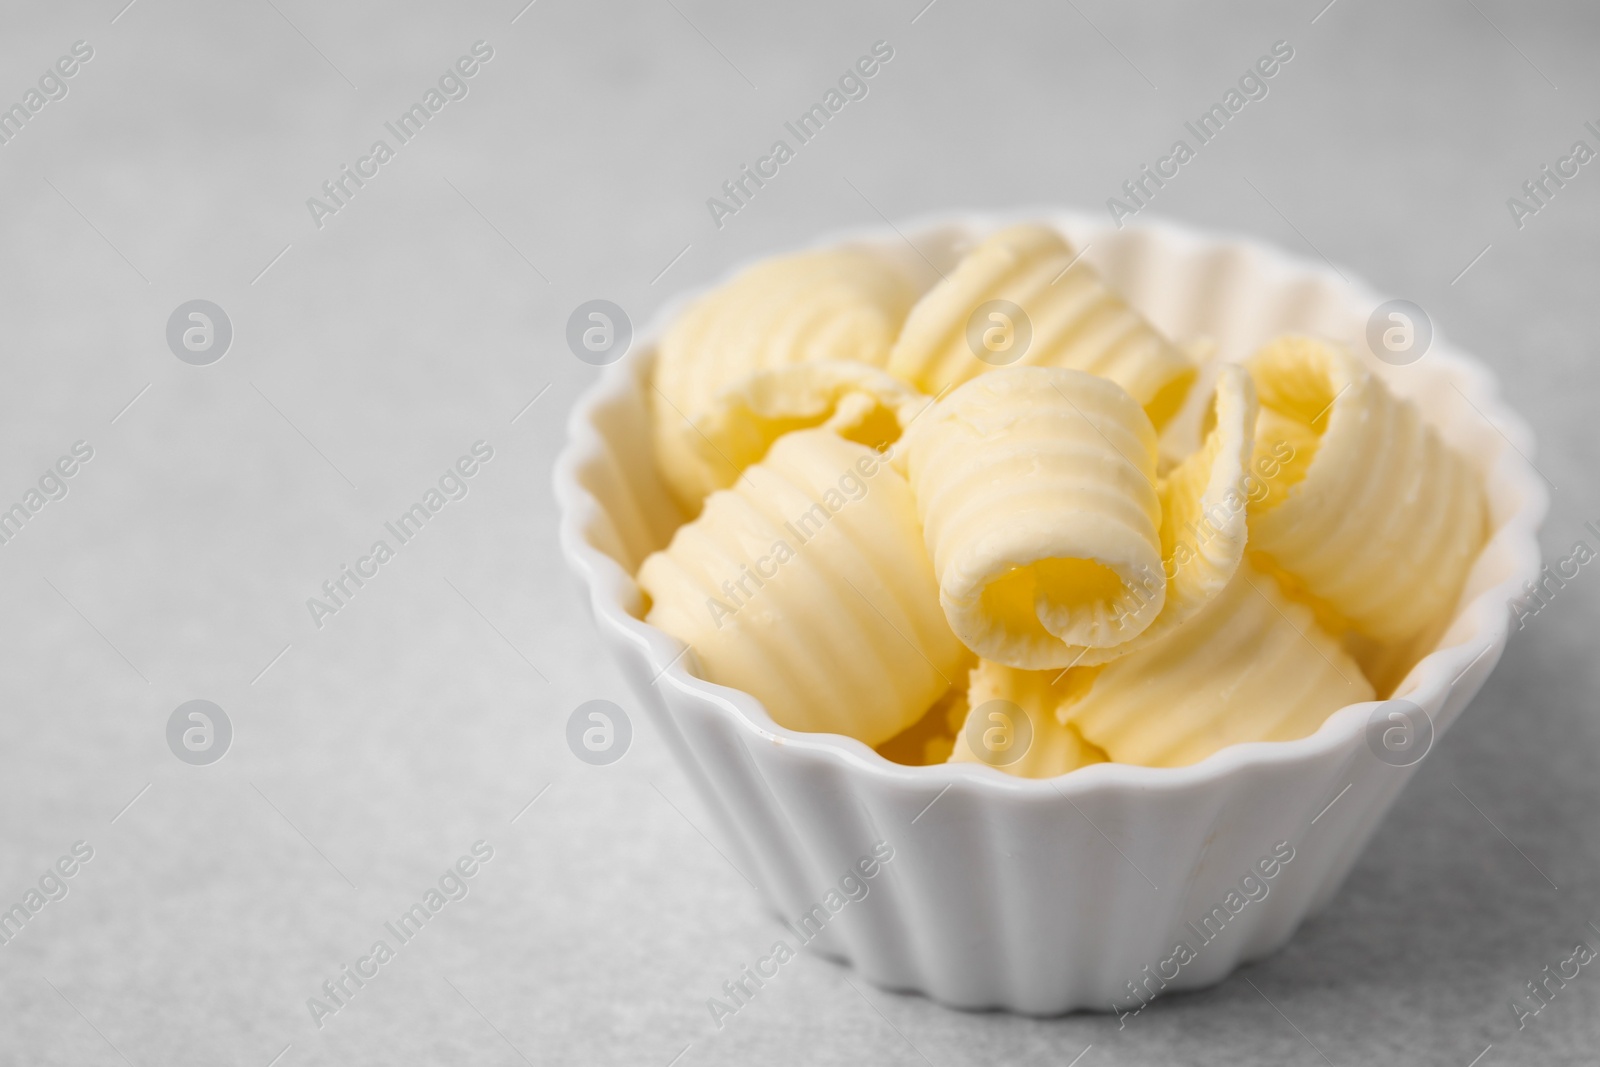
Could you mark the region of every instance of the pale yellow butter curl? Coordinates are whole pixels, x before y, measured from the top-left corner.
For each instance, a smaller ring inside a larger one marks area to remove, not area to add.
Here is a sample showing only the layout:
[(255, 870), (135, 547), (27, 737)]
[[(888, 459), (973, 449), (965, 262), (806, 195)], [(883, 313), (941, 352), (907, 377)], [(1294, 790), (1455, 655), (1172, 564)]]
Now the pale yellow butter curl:
[(993, 234), (965, 256), (946, 278), (921, 298), (906, 321), (887, 364), (890, 371), (931, 395), (993, 370), (991, 363), (977, 357), (968, 337), (969, 320), (986, 302), (1003, 299), (1023, 309), (1032, 336), (1016, 365), (1063, 367), (1090, 372), (1113, 380), (1134, 397), (1158, 429), (1178, 410), (1196, 373), (1196, 365), (1111, 289), (1056, 231), (1041, 225), (1018, 225)]
[(1244, 368), (1228, 365), (1219, 375), (1201, 447), (1182, 461), (1156, 484), (1161, 504), (1160, 542), (1166, 586), (1165, 602), (1149, 626), (1115, 647), (1089, 649), (1075, 661), (1080, 667), (1101, 664), (1157, 642), (1192, 618), (1225, 589), (1245, 557), (1249, 497), (1262, 488), (1249, 469), (1257, 411), (1254, 388)]
[(960, 679), (971, 658), (949, 628), (940, 609), (931, 565), (921, 539), (909, 486), (881, 454), (820, 428), (786, 434), (732, 488), (711, 493), (700, 516), (678, 530), (667, 548), (648, 557), (637, 581), (652, 600), (647, 621), (688, 644), (705, 679), (756, 695), (777, 723), (790, 729), (847, 734), (873, 746), (904, 730)]
[(862, 248), (844, 247), (764, 260), (697, 300), (676, 319), (661, 339), (654, 369), (652, 403), (657, 451), (668, 486), (690, 512), (697, 510), (709, 482), (732, 478), (699, 439), (695, 428), (716, 412), (725, 392), (742, 387), (755, 373), (816, 361), (843, 361), (883, 369), (901, 325), (920, 291), (901, 264), (887, 256)]
[[(1164, 640), (1098, 668), (1077, 668), (1057, 684), (1065, 693), (1057, 714), (1116, 762), (1173, 768), (1198, 762), (1226, 746), (1244, 742), (1293, 740), (1313, 734), (1331, 713), (1348, 704), (1373, 699), (1373, 688), (1339, 643), (1318, 626), (1309, 608), (1285, 598), (1272, 578), (1243, 563), (1225, 590), (1196, 616)], [(1085, 692), (1076, 696), (1071, 676), (1094, 671)]]
[(1257, 457), (1289, 454), (1268, 498), (1251, 506), (1249, 545), (1263, 567), (1280, 573), (1295, 593), (1316, 601), (1319, 611), (1379, 641), (1403, 641), (1424, 631), (1453, 610), (1467, 573), (1486, 537), (1486, 505), (1479, 479), (1467, 460), (1449, 448), (1412, 403), (1395, 395), (1382, 380), (1342, 347), (1310, 338), (1290, 336), (1269, 343), (1248, 362), (1263, 408), (1257, 436)]
[(953, 630), (977, 655), (1008, 665), (1036, 669), (1069, 666), (1089, 650), (1118, 646), (1144, 629), (1160, 613), (1165, 595), (1159, 534), (1160, 506), (1155, 486), (1156, 436), (1147, 417), (1125, 391), (1107, 379), (1063, 368), (1017, 367), (998, 370), (962, 385), (912, 422), (897, 459), (908, 473), (939, 585), (940, 602)]
[(882, 448), (895, 442), (905, 426), (930, 400), (881, 369), (853, 361), (816, 361), (756, 371), (719, 393), (695, 423), (658, 408), (657, 461), (684, 502), (698, 502), (715, 489), (730, 487), (745, 468), (759, 461), (777, 438), (794, 430), (819, 426), (870, 447)]
[[(1056, 713), (1066, 694), (1066, 688), (1092, 672), (1065, 672), (1071, 681), (1057, 688), (1050, 681), (1064, 672), (1015, 670), (982, 660), (971, 672), (968, 695), (969, 715), (975, 718), (958, 733), (949, 762), (984, 762), (1016, 777), (1049, 778), (1107, 759), (1106, 753), (1085, 741), (1076, 728), (1060, 722)], [(1030, 739), (1025, 751), (1016, 755), (995, 749), (991, 737), (998, 733), (1001, 744), (1017, 736), (1022, 716), (1027, 719)], [(979, 747), (990, 746), (985, 759), (974, 748), (973, 737)]]

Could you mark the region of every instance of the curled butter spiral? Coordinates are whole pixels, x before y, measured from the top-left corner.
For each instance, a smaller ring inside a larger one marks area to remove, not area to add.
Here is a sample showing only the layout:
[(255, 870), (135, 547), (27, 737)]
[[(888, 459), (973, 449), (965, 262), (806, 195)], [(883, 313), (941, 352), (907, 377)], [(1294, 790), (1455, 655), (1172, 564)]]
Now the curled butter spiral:
[(936, 583), (918, 532), (910, 488), (883, 455), (822, 428), (785, 434), (732, 488), (712, 493), (698, 518), (680, 527), (667, 547), (645, 559), (637, 580), (652, 602), (646, 620), (689, 645), (705, 679), (754, 694), (777, 723), (792, 729), (846, 734), (874, 746), (905, 729), (960, 679), (970, 660), (939, 609)]
[(1052, 228), (1029, 224), (1007, 228), (987, 238), (965, 256), (943, 281), (931, 288), (911, 310), (887, 363), (890, 371), (931, 395), (991, 371), (991, 364), (977, 357), (968, 340), (968, 320), (988, 301), (1006, 301), (1019, 307), (1027, 318), (1031, 338), (1015, 364), (1076, 369), (1105, 377), (1123, 387), (1143, 408), (1158, 429), (1178, 410), (1196, 374), (1195, 365), (1101, 279)]
[[(732, 479), (714, 449), (703, 448), (700, 429), (705, 419), (714, 418), (725, 395), (758, 373), (816, 361), (840, 361), (884, 369), (897, 334), (920, 290), (902, 267), (889, 257), (864, 248), (843, 247), (764, 260), (698, 299), (671, 324), (659, 344), (653, 375), (652, 407), (658, 462), (670, 489), (692, 515), (711, 486), (730, 484)], [(780, 406), (768, 414), (784, 414)]]
[(1316, 339), (1292, 336), (1274, 340), (1247, 363), (1263, 407), (1255, 444), (1258, 458), (1287, 456), (1270, 497), (1252, 505), (1249, 525), (1250, 547), (1261, 566), (1279, 574), (1294, 591), (1314, 602), (1328, 617), (1381, 641), (1403, 641), (1416, 635), (1452, 610), (1469, 569), (1486, 538), (1486, 504), (1478, 478), (1465, 459), (1450, 449), (1410, 402), (1393, 394), (1383, 381), (1343, 348)]
[(940, 602), (954, 632), (978, 655), (1008, 665), (1034, 669), (1070, 666), (1088, 650), (1108, 649), (1134, 637), (1159, 615), (1166, 595), (1159, 536), (1160, 506), (1155, 483), (1156, 436), (1147, 417), (1127, 393), (1110, 380), (1063, 368), (1020, 367), (999, 369), (960, 386), (914, 421), (900, 450), (938, 579)]

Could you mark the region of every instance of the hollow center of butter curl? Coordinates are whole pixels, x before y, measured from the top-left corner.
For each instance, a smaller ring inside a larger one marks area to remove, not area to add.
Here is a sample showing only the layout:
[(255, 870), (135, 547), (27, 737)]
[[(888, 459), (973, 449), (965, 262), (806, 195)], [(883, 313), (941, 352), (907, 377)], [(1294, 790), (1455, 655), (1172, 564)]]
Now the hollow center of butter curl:
[(881, 451), (898, 440), (901, 433), (899, 417), (895, 410), (867, 393), (846, 393), (834, 407), (795, 415), (767, 415), (748, 405), (727, 413), (720, 422), (707, 428), (706, 438), (714, 448), (719, 461), (715, 470), (720, 488), (732, 485), (742, 471), (762, 461), (774, 443), (788, 433), (819, 427), (832, 429), (845, 439)]
[(1304, 480), (1321, 441), (1320, 429), (1326, 429), (1328, 415), (1322, 415), (1318, 429), (1301, 420), (1264, 406), (1259, 410), (1252, 453), (1251, 468), (1262, 489), (1252, 494), (1255, 510), (1266, 511), (1287, 499), (1291, 489)]
[(1170, 421), (1182, 406), (1197, 377), (1197, 369), (1191, 369), (1180, 374), (1160, 388), (1157, 392), (1143, 407), (1147, 416), (1155, 427), (1160, 428)]
[(1115, 645), (1130, 635), (1114, 624), (1118, 603), (1127, 596), (1124, 582), (1112, 568), (1092, 559), (1052, 558), (1014, 567), (985, 587), (981, 597), (982, 611), (1010, 633), (1023, 638), (1046, 639), (1051, 636), (1067, 644), (1094, 647)]
[(830, 420), (832, 427), (844, 438), (880, 451), (899, 440), (901, 432), (899, 417), (894, 409), (858, 393), (842, 402), (834, 419)]

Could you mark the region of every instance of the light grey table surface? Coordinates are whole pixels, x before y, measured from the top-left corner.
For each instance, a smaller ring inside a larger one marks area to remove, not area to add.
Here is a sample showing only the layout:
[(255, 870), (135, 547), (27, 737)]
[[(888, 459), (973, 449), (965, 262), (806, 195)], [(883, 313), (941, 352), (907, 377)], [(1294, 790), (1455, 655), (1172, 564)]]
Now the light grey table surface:
[[(600, 696), (634, 711), (559, 556), (549, 475), (569, 406), (598, 373), (565, 350), (563, 325), (578, 302), (606, 296), (642, 323), (663, 300), (753, 255), (806, 242), (820, 231), (956, 208), (1100, 207), (1279, 39), (1295, 58), (1157, 198), (1147, 213), (1254, 236), (1337, 264), (1425, 307), (1439, 330), (1492, 365), (1541, 438), (1536, 463), (1557, 488), (1542, 543), (1563, 555), (1600, 511), (1595, 487), (1600, 164), (1587, 166), (1519, 229), (1505, 201), (1600, 123), (1599, 18), (1582, 4), (1303, 2), (1208, 6), (1103, 0), (999, 6), (952, 0), (766, 6), (687, 0), (410, 5), (96, 0), (0, 11), (0, 105), (19, 100), (80, 39), (94, 54), (0, 151), (0, 504), (10, 506), (80, 439), (94, 455), (0, 552), (0, 906), (10, 907), (78, 840), (94, 855), (0, 952), (0, 1064), (541, 1064), (964, 1063), (1460, 1064), (1595, 1062), (1600, 973), (1587, 968), (1520, 1032), (1510, 1002), (1600, 921), (1600, 732), (1594, 715), (1600, 582), (1588, 568), (1515, 638), (1483, 693), (1430, 755), (1333, 904), (1277, 955), (1205, 993), (1171, 998), (1125, 1026), (1101, 1015), (1046, 1021), (961, 1013), (861, 985), (832, 963), (805, 957), (719, 1032), (704, 1001), (773, 937), (777, 925), (708, 840), (712, 824), (642, 715), (632, 750), (611, 768), (581, 765), (563, 742), (571, 709)], [(829, 127), (719, 230), (704, 203), (879, 39), (895, 56)], [(319, 1030), (305, 1003), (480, 838), (494, 853), (454, 902)], [(319, 629), (305, 603), (478, 440), (495, 454), (448, 507)], [(494, 50), (466, 88), (319, 228), (306, 204), (479, 39)], [(227, 757), (207, 767), (175, 759), (164, 732), (175, 707), (197, 697), (217, 702), (235, 729)], [(164, 334), (174, 308), (198, 297), (222, 306), (235, 333), (224, 359), (204, 368), (175, 359)]]

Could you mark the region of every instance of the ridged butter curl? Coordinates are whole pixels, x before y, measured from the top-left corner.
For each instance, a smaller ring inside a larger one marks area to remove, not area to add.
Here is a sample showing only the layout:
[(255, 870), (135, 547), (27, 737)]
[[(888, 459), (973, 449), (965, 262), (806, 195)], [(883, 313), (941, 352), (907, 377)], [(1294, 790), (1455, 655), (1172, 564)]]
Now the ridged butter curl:
[(864, 248), (844, 247), (778, 257), (762, 261), (695, 301), (667, 329), (658, 348), (653, 380), (652, 405), (657, 451), (668, 486), (691, 513), (697, 511), (708, 481), (697, 446), (684, 444), (697, 438), (697, 427), (716, 410), (720, 398), (758, 372), (816, 361), (844, 361), (883, 369), (903, 321), (921, 291), (902, 266), (888, 256)]
[(713, 490), (730, 487), (747, 467), (759, 461), (778, 437), (798, 429), (823, 426), (853, 441), (880, 449), (898, 440), (903, 428), (930, 400), (882, 370), (863, 363), (830, 360), (794, 364), (756, 371), (719, 393), (693, 426), (679, 418), (680, 432), (658, 432), (658, 466), (671, 473), (671, 480), (682, 500), (699, 502)]
[(987, 302), (1000, 299), (1018, 306), (1026, 316), (1032, 339), (1013, 365), (1063, 367), (1097, 374), (1116, 382), (1137, 400), (1158, 429), (1178, 410), (1197, 371), (1193, 363), (1111, 288), (1055, 230), (1031, 224), (1009, 227), (990, 236), (960, 260), (953, 270), (918, 301), (905, 323), (887, 364), (890, 371), (932, 396), (992, 370), (992, 363), (977, 357), (968, 337), (969, 320)]
[(1155, 481), (1157, 437), (1142, 409), (1116, 383), (1083, 372), (1059, 368), (1017, 367), (997, 370), (960, 386), (912, 422), (896, 460), (907, 471), (938, 582), (940, 602), (953, 630), (977, 655), (1012, 666), (1034, 669), (1070, 666), (1090, 650), (1111, 648), (1133, 638), (1159, 615), (1166, 595), (1159, 532), (1161, 514)]
[(1159, 641), (1195, 616), (1227, 587), (1243, 560), (1247, 544), (1248, 504), (1251, 494), (1263, 491), (1261, 478), (1250, 469), (1257, 410), (1254, 388), (1247, 373), (1239, 366), (1225, 366), (1220, 370), (1201, 446), (1156, 483), (1161, 506), (1160, 543), (1167, 594), (1160, 611), (1148, 627), (1116, 647), (1088, 649), (1076, 662), (1083, 667), (1108, 662)]
[[(982, 662), (970, 672), (968, 700), (970, 719), (957, 735), (949, 762), (984, 762), (1016, 777), (1052, 778), (1090, 764), (1108, 761), (1106, 753), (1086, 741), (1075, 727), (1061, 722), (1055, 713), (1064, 691), (1051, 684), (1064, 673), (1075, 683), (1090, 672), (1023, 671)], [(979, 754), (992, 732), (1015, 736), (1021, 725), (1013, 719), (1027, 718), (1028, 745), (1021, 754)]]
[(1247, 742), (1293, 740), (1313, 734), (1331, 713), (1346, 705), (1373, 699), (1373, 688), (1341, 645), (1318, 625), (1310, 609), (1283, 596), (1274, 579), (1242, 563), (1228, 587), (1199, 614), (1164, 640), (1100, 668), (1084, 695), (1062, 707), (1057, 714), (1116, 761), (1159, 767), (1185, 766), (1201, 760), (1228, 745)]
[(1383, 381), (1342, 347), (1308, 337), (1277, 338), (1248, 361), (1264, 412), (1257, 431), (1256, 455), (1293, 453), (1277, 480), (1278, 490), (1250, 509), (1250, 547), (1262, 567), (1277, 572), (1295, 594), (1313, 601), (1324, 617), (1381, 641), (1403, 641), (1425, 631), (1454, 608), (1468, 570), (1486, 538), (1486, 506), (1480, 482), (1467, 460), (1449, 448), (1412, 403), (1393, 394)]
[(1373, 699), (1373, 688), (1338, 642), (1319, 627), (1309, 608), (1286, 598), (1271, 577), (1256, 571), (1246, 561), (1225, 589), (1197, 616), (1163, 640), (1103, 666), (1076, 668), (1065, 672), (1021, 671), (983, 660), (971, 673), (972, 693), (1000, 693), (1025, 708), (1033, 720), (1051, 716), (1114, 761), (1160, 768), (1194, 764), (1227, 746), (1245, 742), (1294, 740), (1314, 733), (1331, 713), (1348, 704)]
[(667, 548), (646, 558), (637, 580), (652, 602), (645, 620), (688, 644), (704, 678), (757, 696), (777, 723), (790, 729), (844, 734), (875, 746), (910, 726), (960, 679), (972, 660), (944, 620), (929, 558), (921, 540), (909, 486), (884, 455), (822, 428), (786, 434), (730, 489), (711, 493), (699, 517), (679, 528)]

